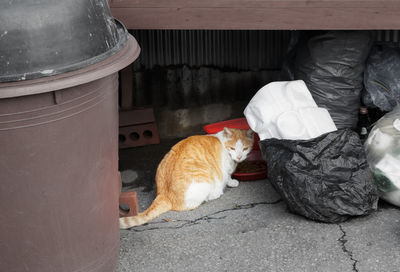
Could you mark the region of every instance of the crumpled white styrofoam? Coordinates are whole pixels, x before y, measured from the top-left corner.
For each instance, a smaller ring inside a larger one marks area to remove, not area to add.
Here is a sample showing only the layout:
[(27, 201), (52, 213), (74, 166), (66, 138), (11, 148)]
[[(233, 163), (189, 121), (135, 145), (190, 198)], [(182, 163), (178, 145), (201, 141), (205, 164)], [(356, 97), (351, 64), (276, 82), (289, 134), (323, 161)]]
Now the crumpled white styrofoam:
[(251, 129), (257, 133), (261, 140), (272, 138), (297, 140), (298, 139), (305, 140), (317, 137), (325, 133), (337, 130), (337, 129), (328, 111), (323, 108), (318, 108), (305, 83), (300, 79), (295, 81), (289, 81), (273, 82), (266, 85), (259, 90), (252, 98), (244, 111), (244, 114)]

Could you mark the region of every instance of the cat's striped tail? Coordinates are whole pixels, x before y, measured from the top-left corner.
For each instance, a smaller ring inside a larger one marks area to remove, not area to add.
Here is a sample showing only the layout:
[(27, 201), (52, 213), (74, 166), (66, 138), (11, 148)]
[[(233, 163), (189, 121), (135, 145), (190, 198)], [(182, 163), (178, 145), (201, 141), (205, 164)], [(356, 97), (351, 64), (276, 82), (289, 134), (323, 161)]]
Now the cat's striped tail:
[(171, 210), (172, 206), (170, 200), (162, 195), (158, 195), (148, 209), (143, 212), (138, 214), (137, 216), (123, 217), (119, 219), (120, 225), (120, 229), (126, 229), (144, 224), (162, 214), (170, 210)]

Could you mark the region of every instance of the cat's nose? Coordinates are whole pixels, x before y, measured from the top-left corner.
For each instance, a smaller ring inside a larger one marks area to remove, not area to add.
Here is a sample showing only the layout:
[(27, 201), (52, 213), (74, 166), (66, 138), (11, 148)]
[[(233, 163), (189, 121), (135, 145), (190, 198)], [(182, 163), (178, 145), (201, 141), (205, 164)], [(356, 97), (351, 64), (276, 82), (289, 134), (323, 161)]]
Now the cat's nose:
[(237, 158), (239, 160), (243, 157), (240, 155), (238, 155)]

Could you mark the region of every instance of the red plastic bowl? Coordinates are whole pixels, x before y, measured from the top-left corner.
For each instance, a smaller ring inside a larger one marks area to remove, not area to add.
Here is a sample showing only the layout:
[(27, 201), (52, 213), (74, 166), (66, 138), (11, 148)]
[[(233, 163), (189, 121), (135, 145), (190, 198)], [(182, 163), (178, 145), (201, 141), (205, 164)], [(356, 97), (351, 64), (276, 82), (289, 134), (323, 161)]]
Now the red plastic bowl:
[[(213, 134), (217, 133), (223, 129), (224, 127), (242, 129), (250, 129), (250, 128), (247, 122), (246, 118), (236, 118), (238, 119), (233, 119), (216, 123), (210, 124), (203, 127), (204, 131), (208, 134)], [(259, 146), (258, 141), (259, 143), (259, 136), (255, 132), (254, 137), (254, 143), (253, 150), (259, 150)]]

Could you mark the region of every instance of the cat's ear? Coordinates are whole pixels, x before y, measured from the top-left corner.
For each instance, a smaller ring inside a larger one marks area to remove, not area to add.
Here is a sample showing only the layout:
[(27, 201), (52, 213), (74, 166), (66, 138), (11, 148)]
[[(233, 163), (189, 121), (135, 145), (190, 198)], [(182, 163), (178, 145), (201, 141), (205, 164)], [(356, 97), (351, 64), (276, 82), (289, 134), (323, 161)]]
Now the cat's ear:
[(224, 126), (223, 133), (224, 137), (229, 138), (232, 134), (232, 133), (229, 128), (225, 127)]
[(248, 136), (246, 137), (253, 138), (254, 134), (254, 133), (251, 129), (247, 130), (246, 134)]

